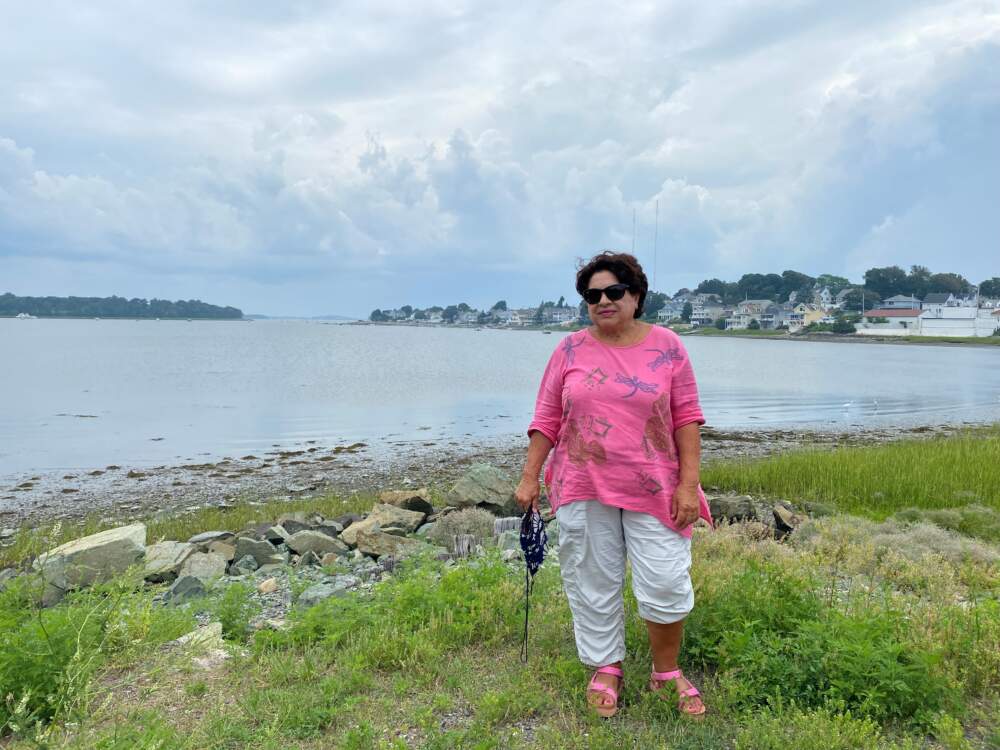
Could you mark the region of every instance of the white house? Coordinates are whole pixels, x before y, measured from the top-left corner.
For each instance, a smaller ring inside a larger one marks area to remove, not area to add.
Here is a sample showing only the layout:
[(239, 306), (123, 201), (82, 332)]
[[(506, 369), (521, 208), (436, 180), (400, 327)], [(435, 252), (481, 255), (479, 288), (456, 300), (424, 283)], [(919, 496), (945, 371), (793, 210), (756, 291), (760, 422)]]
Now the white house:
[(919, 335), (921, 310), (904, 308), (896, 309), (884, 308), (865, 312), (857, 328), (857, 333), (864, 335)]
[(813, 303), (825, 309), (831, 308), (834, 299), (828, 287), (823, 287), (823, 288), (815, 292), (813, 298)]
[(501, 325), (510, 325), (513, 314), (513, 311), (507, 310), (493, 310), (491, 313), (495, 321)]
[(577, 308), (571, 307), (566, 307), (546, 306), (543, 310), (543, 322), (550, 324), (561, 324), (573, 321), (580, 316)]
[(692, 310), (691, 323), (696, 326), (703, 327), (712, 326), (718, 318), (723, 316), (724, 309), (721, 303), (713, 302), (704, 303), (700, 302), (692, 304)]
[(741, 301), (736, 307), (733, 315), (727, 322), (727, 329), (747, 329), (752, 321), (757, 320), (760, 325), (764, 313), (769, 307), (773, 307), (774, 303), (771, 300), (763, 299)]
[(896, 295), (882, 301), (881, 305), (883, 309), (895, 309), (920, 310), (922, 306), (921, 300), (912, 296), (900, 295)]

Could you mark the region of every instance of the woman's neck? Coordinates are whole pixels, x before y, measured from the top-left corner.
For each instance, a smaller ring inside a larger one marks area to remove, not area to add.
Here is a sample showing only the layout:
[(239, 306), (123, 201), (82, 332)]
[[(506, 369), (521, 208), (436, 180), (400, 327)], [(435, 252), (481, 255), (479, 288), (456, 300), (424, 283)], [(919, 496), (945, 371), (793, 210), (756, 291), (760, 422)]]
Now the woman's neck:
[(622, 326), (609, 331), (603, 330), (599, 326), (595, 325), (590, 329), (598, 340), (615, 345), (628, 345), (639, 341), (645, 334), (647, 325), (633, 319)]

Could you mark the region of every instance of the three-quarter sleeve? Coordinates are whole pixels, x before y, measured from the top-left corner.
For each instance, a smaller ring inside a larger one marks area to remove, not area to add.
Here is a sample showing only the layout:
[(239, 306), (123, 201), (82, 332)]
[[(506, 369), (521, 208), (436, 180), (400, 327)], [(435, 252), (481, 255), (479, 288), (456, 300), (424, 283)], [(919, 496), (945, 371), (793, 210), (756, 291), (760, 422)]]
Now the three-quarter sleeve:
[(704, 424), (705, 420), (700, 406), (696, 381), (689, 357), (678, 337), (674, 345), (680, 357), (680, 361), (675, 361), (672, 374), (671, 387), (671, 411), (674, 431), (687, 424), (693, 423)]
[(544, 372), (537, 395), (534, 415), (527, 431), (530, 438), (531, 433), (536, 430), (542, 433), (554, 444), (558, 441), (561, 427), (563, 407), (562, 402), (563, 380), (565, 357), (559, 347), (552, 354)]

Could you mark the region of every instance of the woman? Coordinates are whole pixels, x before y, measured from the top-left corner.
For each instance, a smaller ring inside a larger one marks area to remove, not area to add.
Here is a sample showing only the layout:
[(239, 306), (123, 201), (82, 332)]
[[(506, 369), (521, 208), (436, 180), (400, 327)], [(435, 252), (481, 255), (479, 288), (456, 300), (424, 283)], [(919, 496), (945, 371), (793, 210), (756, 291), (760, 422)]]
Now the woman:
[(694, 605), (689, 571), (691, 526), (700, 516), (712, 521), (699, 482), (701, 412), (692, 368), (679, 337), (670, 330), (640, 321), (648, 288), (646, 277), (634, 256), (605, 251), (578, 270), (576, 287), (587, 303), (592, 326), (564, 338), (549, 360), (539, 391), (534, 418), (529, 427), (530, 446), (516, 497), (522, 508), (539, 507), (539, 474), (551, 450), (555, 449), (545, 473), (546, 491), (559, 523), (559, 555), (563, 584), (571, 608), (577, 651), (582, 662), (595, 670), (587, 688), (587, 702), (602, 718), (616, 714), (622, 683), (621, 659), (625, 656), (623, 590), (626, 557), (630, 562), (639, 612), (647, 627), (653, 659), (649, 688), (668, 700), (678, 698), (680, 711), (698, 716), (706, 711), (697, 689), (680, 673), (677, 662), (685, 618)]

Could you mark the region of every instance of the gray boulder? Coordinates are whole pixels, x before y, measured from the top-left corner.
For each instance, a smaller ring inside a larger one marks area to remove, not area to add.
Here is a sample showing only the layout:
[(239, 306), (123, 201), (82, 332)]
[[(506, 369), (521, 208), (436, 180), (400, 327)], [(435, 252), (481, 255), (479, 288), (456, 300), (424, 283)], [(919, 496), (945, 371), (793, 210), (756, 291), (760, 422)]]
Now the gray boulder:
[(283, 562), (276, 547), (267, 540), (259, 540), (248, 537), (241, 537), (237, 540), (235, 554), (235, 559), (239, 560), (248, 555), (253, 557), (258, 566), (268, 564)]
[(331, 537), (338, 537), (343, 532), (344, 528), (342, 525), (334, 521), (324, 521), (323, 523), (313, 526), (311, 530), (319, 532)]
[(316, 553), (310, 550), (301, 556), (296, 563), (296, 567), (300, 568), (307, 567), (317, 567), (321, 565), (321, 560)]
[(295, 553), (302, 555), (311, 552), (320, 557), (328, 553), (336, 553), (346, 555), (349, 549), (345, 543), (320, 531), (310, 530), (304, 530), (296, 533), (286, 541), (286, 546)]
[(177, 577), (179, 571), (187, 558), (193, 554), (197, 548), (195, 544), (175, 541), (165, 541), (148, 546), (145, 551), (145, 580), (152, 582), (163, 582), (172, 580)]
[(230, 573), (234, 575), (247, 575), (252, 573), (258, 569), (259, 565), (252, 555), (247, 554), (241, 558), (231, 566)]
[(791, 507), (784, 503), (775, 503), (772, 510), (774, 525), (776, 533), (780, 538), (792, 532), (806, 520), (806, 517), (800, 515), (794, 512)]
[(224, 557), (211, 553), (194, 553), (187, 557), (180, 569), (179, 576), (190, 576), (206, 580), (218, 578), (226, 574), (227, 562)]
[(357, 550), (368, 556), (377, 557), (390, 555), (398, 559), (406, 556), (420, 549), (424, 546), (420, 541), (388, 534), (376, 529), (360, 531), (355, 538)]
[(311, 607), (323, 601), (332, 597), (343, 597), (347, 595), (348, 590), (345, 586), (332, 583), (320, 583), (309, 587), (300, 594), (295, 605), (305, 608)]
[(235, 558), (235, 545), (230, 543), (219, 541), (212, 541), (207, 546), (207, 551), (214, 554), (221, 556), (229, 562), (233, 561)]
[(430, 514), (434, 512), (428, 488), (421, 488), (414, 490), (403, 490), (382, 492), (379, 497), (379, 503), (391, 505), (399, 508)]
[(286, 542), (293, 532), (288, 531), (280, 524), (278, 525), (268, 526), (261, 531), (258, 535), (260, 538), (265, 539), (275, 545), (278, 545)]
[(518, 510), (514, 497), (517, 484), (503, 472), (491, 465), (475, 463), (464, 476), (459, 479), (447, 494), (445, 499), (448, 505), (463, 508), (474, 506), (480, 506), (499, 516), (517, 516)]
[(363, 520), (363, 516), (356, 513), (347, 513), (337, 517), (332, 520), (341, 525), (344, 530), (354, 523)]
[(163, 598), (164, 602), (173, 605), (180, 604), (195, 599), (203, 597), (207, 594), (207, 590), (202, 579), (192, 576), (183, 576), (178, 578), (164, 594)]
[(193, 544), (206, 545), (211, 542), (218, 541), (229, 541), (233, 539), (235, 535), (231, 532), (227, 531), (208, 531), (194, 535), (187, 541)]
[(288, 535), (293, 535), (298, 532), (309, 528), (309, 525), (304, 522), (289, 518), (282, 522), (281, 522), (280, 526), (286, 531)]
[(758, 510), (757, 505), (751, 497), (745, 495), (739, 496), (731, 495), (708, 497), (712, 518), (717, 521), (723, 519), (733, 522), (752, 520), (758, 520)]
[(395, 527), (403, 530), (407, 533), (412, 533), (422, 524), (425, 518), (425, 514), (420, 512), (407, 510), (384, 504), (377, 504), (365, 520), (354, 522), (343, 531), (340, 538), (349, 545), (355, 546), (358, 534), (379, 527)]
[(225, 647), (221, 622), (212, 622), (186, 634), (166, 645), (196, 650), (221, 649)]
[(56, 604), (68, 590), (88, 586), (96, 582), (103, 581), (123, 572), (143, 559), (145, 552), (146, 526), (140, 523), (107, 530), (63, 544), (39, 556), (33, 563), (33, 567), (40, 572), (46, 584), (41, 598), (44, 605)]

